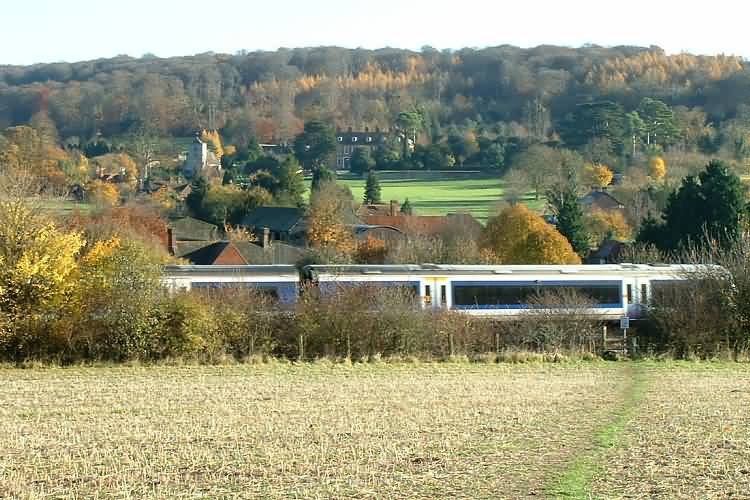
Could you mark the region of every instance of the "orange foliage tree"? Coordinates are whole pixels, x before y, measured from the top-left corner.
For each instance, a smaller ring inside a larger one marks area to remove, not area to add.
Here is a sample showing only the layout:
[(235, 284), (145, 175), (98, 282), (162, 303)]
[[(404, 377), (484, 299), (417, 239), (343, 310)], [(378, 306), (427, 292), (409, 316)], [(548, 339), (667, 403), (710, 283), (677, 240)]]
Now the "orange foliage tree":
[(356, 261), (361, 264), (384, 264), (387, 253), (387, 247), (385, 241), (368, 235), (366, 239), (358, 243), (355, 256)]
[(500, 214), (490, 219), (484, 229), (480, 238), (480, 248), (491, 251), (497, 256), (497, 260), (503, 264), (581, 264), (579, 256), (575, 253), (567, 239), (537, 214), (531, 211), (523, 204), (517, 204), (503, 210)]
[(352, 211), (352, 203), (351, 192), (332, 182), (325, 182), (312, 194), (308, 214), (308, 241), (311, 246), (320, 250), (332, 251), (340, 255), (352, 255), (356, 248), (352, 232), (346, 224), (346, 219)]

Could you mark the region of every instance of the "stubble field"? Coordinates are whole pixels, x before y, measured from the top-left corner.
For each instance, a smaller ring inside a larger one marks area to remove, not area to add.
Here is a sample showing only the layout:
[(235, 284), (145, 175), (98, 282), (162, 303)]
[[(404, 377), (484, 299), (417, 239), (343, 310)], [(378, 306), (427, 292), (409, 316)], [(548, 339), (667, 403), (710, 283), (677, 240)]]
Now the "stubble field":
[(608, 363), (515, 365), (453, 363), (431, 364), (338, 364), (324, 362), (298, 365), (285, 363), (214, 367), (137, 367), (0, 370), (0, 497), (21, 498), (555, 498), (746, 498), (750, 487), (750, 367), (744, 365)]

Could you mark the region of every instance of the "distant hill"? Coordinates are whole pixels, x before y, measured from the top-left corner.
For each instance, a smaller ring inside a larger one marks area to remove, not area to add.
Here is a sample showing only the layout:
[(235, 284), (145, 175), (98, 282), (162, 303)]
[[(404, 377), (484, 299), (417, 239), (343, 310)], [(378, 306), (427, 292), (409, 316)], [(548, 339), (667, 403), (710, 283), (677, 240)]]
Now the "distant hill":
[(502, 124), (511, 136), (540, 132), (552, 136), (578, 104), (606, 99), (617, 102), (627, 111), (635, 108), (644, 97), (657, 98), (672, 106), (703, 109), (712, 124), (735, 118), (740, 105), (750, 105), (750, 73), (747, 62), (737, 57), (717, 56), (667, 55), (657, 47), (569, 48), (550, 46), (523, 49), (507, 45), (490, 48), (438, 51), (427, 47), (419, 52), (396, 49), (373, 50), (318, 47), (225, 55), (212, 53), (166, 59), (121, 57), (74, 63), (41, 64), (32, 66), (0, 66), (0, 128), (42, 121), (49, 130), (50, 120), (60, 138), (76, 137), (86, 141), (98, 132), (109, 137), (147, 128), (153, 135), (185, 137), (202, 128), (217, 128), (231, 141), (242, 141), (252, 134), (264, 142), (288, 140), (301, 130), (304, 120), (313, 117), (323, 118), (342, 128), (389, 128), (399, 111), (419, 105), (428, 119), (428, 130), (467, 122)]

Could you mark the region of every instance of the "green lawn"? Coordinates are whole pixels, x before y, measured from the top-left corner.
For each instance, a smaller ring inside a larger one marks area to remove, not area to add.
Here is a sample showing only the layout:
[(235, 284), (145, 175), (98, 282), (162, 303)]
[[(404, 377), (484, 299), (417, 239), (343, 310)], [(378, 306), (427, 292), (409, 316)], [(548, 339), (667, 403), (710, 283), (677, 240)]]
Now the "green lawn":
[[(396, 200), (402, 203), (408, 197), (417, 215), (442, 215), (458, 212), (467, 212), (484, 222), (496, 209), (497, 205), (503, 200), (503, 184), (500, 179), (493, 177), (478, 177), (474, 179), (456, 178), (425, 179), (407, 178), (389, 178), (387, 174), (381, 174), (381, 193), (383, 201)], [(364, 193), (365, 179), (353, 177), (341, 177), (338, 182), (351, 188), (356, 201), (362, 200)], [(532, 194), (527, 194), (526, 202), (532, 209), (541, 210), (544, 201), (534, 200)]]
[(82, 214), (87, 214), (94, 210), (95, 206), (90, 203), (79, 202), (63, 199), (42, 200), (39, 205), (42, 210), (53, 212), (62, 215), (69, 215), (75, 212), (78, 212)]

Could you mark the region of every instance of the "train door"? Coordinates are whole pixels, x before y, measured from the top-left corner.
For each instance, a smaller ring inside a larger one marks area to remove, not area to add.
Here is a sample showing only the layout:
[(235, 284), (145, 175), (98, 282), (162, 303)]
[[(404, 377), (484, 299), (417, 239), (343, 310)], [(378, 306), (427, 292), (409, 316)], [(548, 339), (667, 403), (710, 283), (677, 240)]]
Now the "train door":
[(645, 315), (645, 310), (648, 304), (650, 292), (649, 281), (647, 278), (637, 278), (635, 279), (626, 281), (626, 294), (628, 302), (628, 316), (632, 318), (638, 318)]
[(449, 288), (450, 283), (448, 278), (442, 277), (428, 277), (423, 280), (422, 287), (422, 295), (425, 308), (440, 309), (449, 309), (451, 306), (451, 299), (449, 295)]

